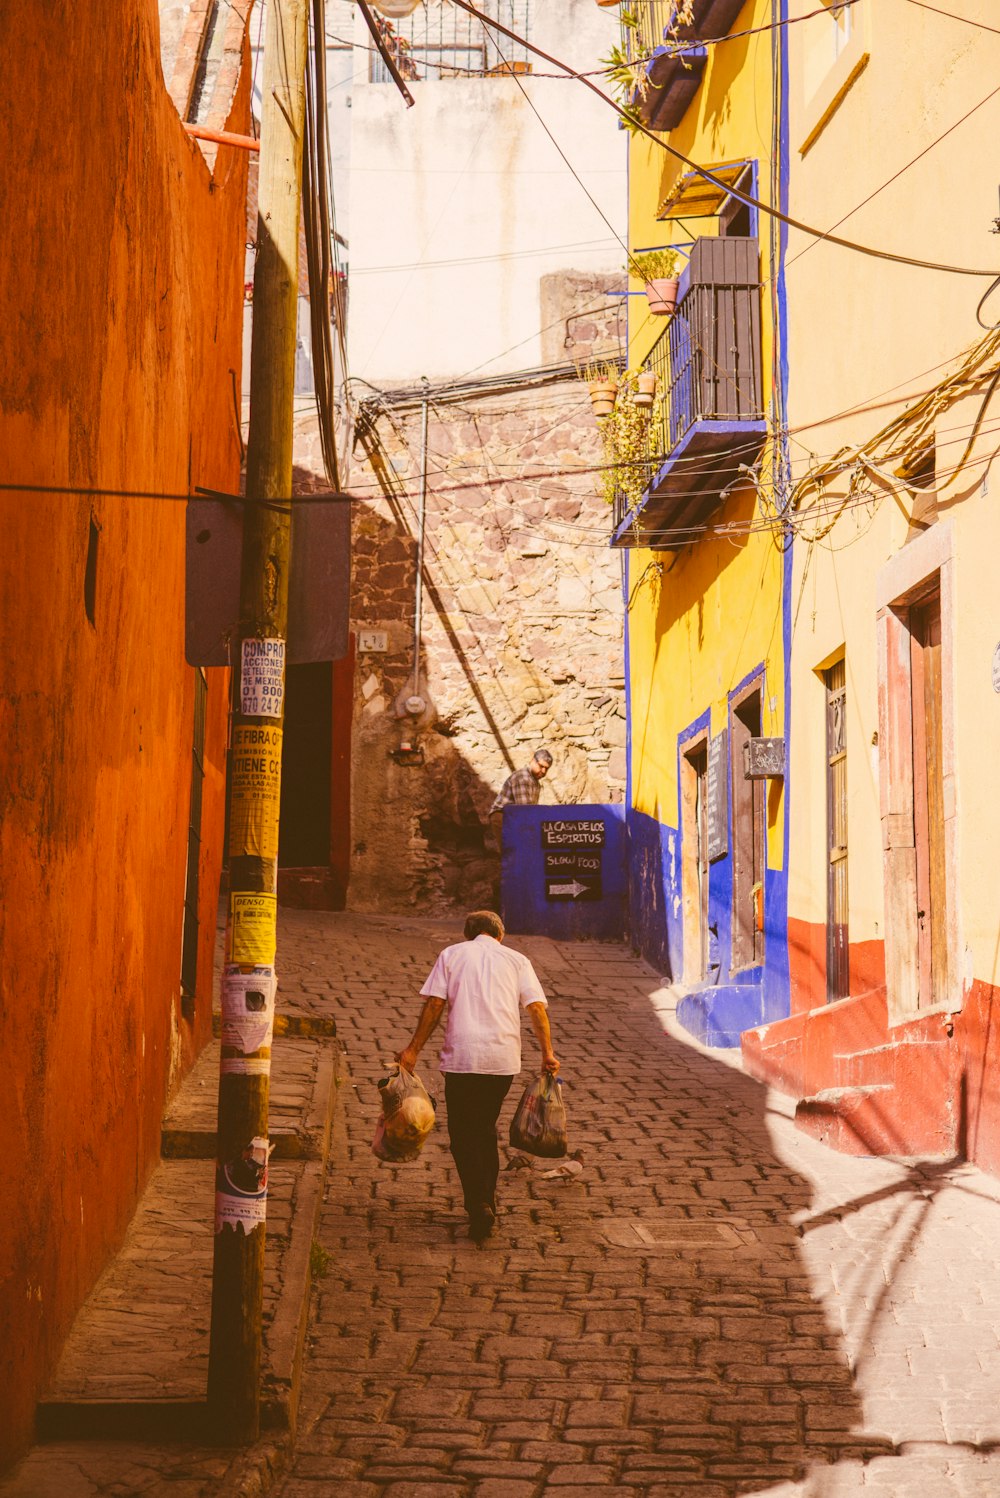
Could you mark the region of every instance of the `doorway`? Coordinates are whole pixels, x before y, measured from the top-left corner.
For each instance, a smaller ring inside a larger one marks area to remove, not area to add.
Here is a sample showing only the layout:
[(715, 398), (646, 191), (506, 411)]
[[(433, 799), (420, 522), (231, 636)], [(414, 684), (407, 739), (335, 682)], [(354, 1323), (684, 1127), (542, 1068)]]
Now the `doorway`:
[(763, 907), (765, 854), (765, 781), (745, 778), (744, 765), (750, 739), (761, 736), (762, 720), (761, 688), (759, 684), (747, 690), (732, 706), (731, 733), (733, 865), (732, 971), (761, 965), (764, 957)]
[(849, 995), (847, 771), (846, 740), (846, 662), (842, 659), (825, 672), (826, 695), (827, 886), (827, 1002), (833, 1002)]
[(941, 612), (940, 594), (936, 591), (911, 607), (909, 617), (913, 756), (913, 804), (917, 902), (918, 1007), (923, 1009), (943, 1002), (947, 998), (946, 871), (942, 738)]
[(682, 829), (682, 884), (684, 917), (683, 936), (683, 962), (685, 983), (698, 983), (708, 975), (709, 953), (709, 871), (708, 848), (708, 748), (707, 737), (683, 749), (681, 757)]
[(287, 668), (279, 836), (279, 892), (282, 902), (295, 906), (339, 910), (345, 908), (350, 866), (350, 775), (354, 669), (354, 639), (351, 635), (348, 654), (338, 661), (291, 665)]

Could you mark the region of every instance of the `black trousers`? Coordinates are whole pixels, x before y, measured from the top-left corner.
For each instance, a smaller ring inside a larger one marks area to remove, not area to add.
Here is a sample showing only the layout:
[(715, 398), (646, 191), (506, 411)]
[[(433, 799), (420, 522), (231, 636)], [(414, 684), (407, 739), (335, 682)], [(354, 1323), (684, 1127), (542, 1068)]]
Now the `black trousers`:
[(495, 1207), (495, 1195), (499, 1164), (496, 1124), (501, 1107), (513, 1081), (513, 1076), (464, 1073), (445, 1073), (445, 1094), (450, 1146), (463, 1189), (465, 1209), (471, 1214), (483, 1206)]

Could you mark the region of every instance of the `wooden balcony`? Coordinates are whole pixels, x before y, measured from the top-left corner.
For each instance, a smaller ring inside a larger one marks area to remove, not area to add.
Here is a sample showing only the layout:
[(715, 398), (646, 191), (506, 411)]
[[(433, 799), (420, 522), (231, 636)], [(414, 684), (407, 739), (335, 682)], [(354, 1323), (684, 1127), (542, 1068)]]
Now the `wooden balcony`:
[(708, 58), (708, 51), (702, 40), (715, 40), (728, 34), (743, 4), (743, 0), (695, 0), (692, 22), (670, 31), (670, 22), (675, 6), (672, 0), (653, 0), (639, 9), (637, 28), (623, 26), (623, 43), (633, 56), (648, 56), (641, 85), (636, 88), (630, 104), (646, 128), (659, 132), (669, 131), (679, 124), (699, 88)]
[(681, 284), (679, 306), (643, 367), (656, 371), (661, 394), (651, 426), (646, 488), (636, 504), (619, 495), (615, 505), (611, 546), (676, 550), (697, 542), (728, 491), (758, 459), (766, 434), (762, 394), (759, 255), (757, 239), (746, 237), (703, 238), (696, 240)]

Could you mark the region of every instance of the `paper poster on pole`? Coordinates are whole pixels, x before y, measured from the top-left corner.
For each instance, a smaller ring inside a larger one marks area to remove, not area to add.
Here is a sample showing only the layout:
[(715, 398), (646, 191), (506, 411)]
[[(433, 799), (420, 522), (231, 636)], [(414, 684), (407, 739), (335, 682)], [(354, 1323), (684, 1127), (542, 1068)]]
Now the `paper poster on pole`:
[(230, 763), (231, 796), (229, 846), (230, 857), (253, 856), (268, 860), (276, 860), (278, 852), (282, 734), (281, 728), (239, 724), (234, 727)]
[(221, 989), (222, 1024), (221, 1029), (221, 1044), (247, 1055), (270, 1046), (272, 1042), (277, 982), (274, 967), (259, 964), (248, 971), (233, 963), (224, 968)]
[(230, 897), (230, 915), (231, 949), (226, 958), (231, 965), (273, 967), (276, 950), (276, 920), (277, 898), (275, 893), (233, 892)]
[(215, 1232), (219, 1234), (227, 1225), (248, 1235), (266, 1221), (267, 1176), (270, 1145), (266, 1138), (254, 1137), (238, 1156), (216, 1166)]
[(229, 1057), (223, 1056), (220, 1062), (220, 1075), (269, 1076), (271, 1071), (271, 1056), (250, 1056)]
[(281, 717), (283, 701), (286, 642), (280, 639), (259, 639), (249, 638), (242, 641), (240, 688), (241, 714), (252, 717)]

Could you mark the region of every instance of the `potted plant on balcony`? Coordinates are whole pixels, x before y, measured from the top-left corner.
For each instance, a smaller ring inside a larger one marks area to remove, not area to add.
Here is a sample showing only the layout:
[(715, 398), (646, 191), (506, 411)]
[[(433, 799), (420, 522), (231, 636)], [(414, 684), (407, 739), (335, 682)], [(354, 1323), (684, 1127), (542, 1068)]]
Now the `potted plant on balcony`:
[(627, 513), (639, 503), (649, 480), (648, 467), (652, 405), (636, 398), (640, 395), (639, 381), (644, 378), (644, 371), (626, 371), (620, 378), (618, 398), (610, 417), (601, 424), (602, 444), (604, 461), (601, 472), (601, 487), (603, 496), (609, 505), (614, 505), (617, 499)]
[(644, 282), (649, 310), (653, 315), (670, 316), (676, 311), (678, 294), (681, 257), (677, 251), (667, 248), (632, 255), (628, 268), (635, 275)]
[(618, 392), (618, 370), (614, 364), (604, 361), (594, 361), (586, 365), (581, 376), (587, 384), (594, 413), (599, 420), (610, 416), (614, 409)]

